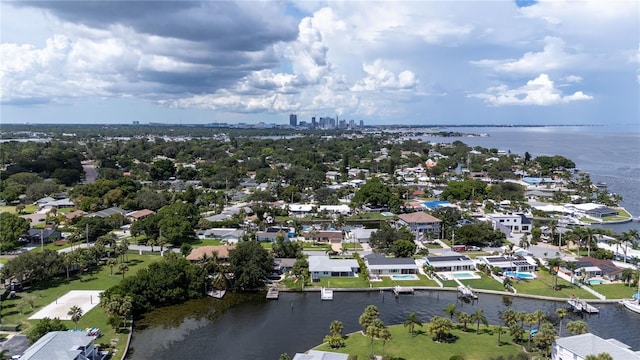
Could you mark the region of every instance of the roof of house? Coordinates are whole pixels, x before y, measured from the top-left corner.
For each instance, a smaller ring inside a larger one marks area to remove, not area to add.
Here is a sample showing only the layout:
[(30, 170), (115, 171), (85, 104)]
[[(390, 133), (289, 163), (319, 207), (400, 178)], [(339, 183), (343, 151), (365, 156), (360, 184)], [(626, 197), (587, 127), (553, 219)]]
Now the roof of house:
[(614, 274), (618, 273), (622, 271), (622, 269), (618, 268), (612, 261), (603, 259), (599, 259), (587, 257), (580, 257), (576, 263), (576, 269), (594, 267), (596, 267), (602, 270), (603, 274)]
[(471, 259), (466, 255), (452, 255), (448, 256), (432, 256), (426, 257), (430, 264), (431, 263), (436, 263), (454, 261), (471, 261)]
[(308, 260), (309, 264), (309, 268), (310, 272), (351, 272), (355, 268), (359, 268), (359, 265), (357, 261), (353, 259), (332, 259), (327, 256), (309, 256)]
[(190, 254), (186, 258), (187, 260), (192, 261), (197, 261), (202, 259), (205, 254), (209, 257), (213, 255), (214, 252), (216, 252), (219, 259), (229, 259), (229, 252), (235, 248), (234, 246), (224, 245), (220, 245), (218, 246), (206, 246), (193, 249)]
[(82, 210), (76, 210), (66, 214), (65, 217), (66, 219), (70, 220), (74, 218), (82, 216), (86, 214), (86, 212)]
[(416, 213), (402, 214), (398, 215), (398, 218), (402, 220), (407, 223), (426, 223), (441, 222), (441, 220), (425, 212), (414, 212)]
[(297, 260), (296, 258), (275, 258), (274, 261), (277, 265), (281, 267), (292, 268)]
[(127, 214), (127, 217), (132, 217), (130, 218), (138, 219), (143, 218), (150, 215), (154, 213), (154, 211), (147, 209), (143, 209), (141, 210), (134, 211), (132, 212)]
[(27, 360), (48, 360), (52, 359), (63, 360), (72, 360), (76, 359), (78, 355), (82, 353), (81, 347), (89, 346), (94, 341), (94, 337), (88, 336), (83, 332), (54, 331), (46, 334), (35, 343), (28, 348), (20, 359)]
[(415, 267), (417, 268), (417, 266), (414, 259), (410, 258), (405, 258), (387, 257), (382, 254), (372, 253), (364, 257), (370, 267), (389, 266)]
[(31, 228), (30, 230), (29, 228), (27, 235), (30, 237), (38, 237), (38, 239), (41, 235), (43, 238), (48, 238), (52, 236), (53, 235), (60, 237), (61, 233), (59, 231), (52, 229), (37, 229)]
[(609, 354), (615, 360), (625, 360), (640, 359), (640, 353), (631, 351), (629, 346), (614, 339), (603, 339), (590, 333), (583, 334), (557, 339), (556, 344), (568, 350), (582, 358), (584, 358), (588, 355), (596, 355), (604, 352)]
[(87, 216), (92, 217), (99, 217), (104, 218), (117, 214), (125, 215), (126, 211), (120, 208), (116, 207), (112, 207), (107, 209), (106, 209), (95, 212), (87, 215)]
[(310, 350), (306, 353), (296, 353), (293, 360), (347, 360), (350, 356), (347, 354), (335, 353), (322, 351)]

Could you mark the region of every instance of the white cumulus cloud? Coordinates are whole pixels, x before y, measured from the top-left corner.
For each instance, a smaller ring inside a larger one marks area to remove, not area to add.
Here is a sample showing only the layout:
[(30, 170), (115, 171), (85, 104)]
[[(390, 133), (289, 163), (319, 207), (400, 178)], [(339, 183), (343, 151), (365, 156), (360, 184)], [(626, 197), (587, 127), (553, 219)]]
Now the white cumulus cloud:
[(384, 68), (383, 63), (379, 58), (372, 63), (363, 65), (363, 70), (368, 74), (365, 78), (357, 82), (351, 89), (353, 91), (378, 91), (401, 90), (407, 90), (415, 88), (418, 83), (416, 76), (413, 72), (407, 70), (400, 72), (397, 76), (392, 72)]
[(530, 105), (547, 106), (585, 100), (591, 100), (593, 97), (582, 92), (578, 91), (570, 95), (563, 95), (561, 91), (555, 87), (554, 83), (547, 74), (543, 73), (536, 78), (527, 82), (526, 85), (511, 90), (506, 84), (489, 88), (483, 93), (470, 94), (469, 97), (478, 98), (483, 100), (488, 104), (492, 106), (515, 105)]

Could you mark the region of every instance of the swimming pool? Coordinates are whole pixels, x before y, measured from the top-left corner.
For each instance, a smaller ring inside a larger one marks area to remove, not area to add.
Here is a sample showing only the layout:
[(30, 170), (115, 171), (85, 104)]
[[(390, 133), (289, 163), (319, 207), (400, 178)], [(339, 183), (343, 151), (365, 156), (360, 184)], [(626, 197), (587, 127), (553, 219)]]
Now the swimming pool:
[(474, 279), (478, 277), (475, 274), (467, 272), (458, 272), (450, 274), (455, 278), (458, 279)]
[(511, 271), (507, 271), (506, 273), (505, 271), (505, 275), (509, 277), (514, 277), (518, 279), (536, 279), (536, 275), (531, 273), (515, 272)]
[(391, 275), (391, 278), (394, 280), (418, 280), (417, 276), (412, 274), (407, 274), (405, 275)]
[(585, 281), (590, 285), (598, 285), (603, 284), (606, 282), (602, 279), (594, 278), (592, 278)]

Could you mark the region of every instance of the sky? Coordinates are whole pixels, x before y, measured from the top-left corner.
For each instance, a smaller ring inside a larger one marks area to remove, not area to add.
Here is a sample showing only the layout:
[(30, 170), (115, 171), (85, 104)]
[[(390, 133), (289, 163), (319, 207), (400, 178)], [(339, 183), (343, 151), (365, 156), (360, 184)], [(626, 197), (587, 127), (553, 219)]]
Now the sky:
[(139, 123), (157, 122), (171, 124), (244, 123), (289, 123), (289, 114), (296, 113), (299, 121), (310, 121), (312, 116), (362, 120), (368, 125), (381, 124), (429, 125), (434, 124), (640, 124), (640, 1), (495, 0), (491, 1), (295, 1), (275, 0), (253, 1), (92, 1), (0, 1), (0, 123)]

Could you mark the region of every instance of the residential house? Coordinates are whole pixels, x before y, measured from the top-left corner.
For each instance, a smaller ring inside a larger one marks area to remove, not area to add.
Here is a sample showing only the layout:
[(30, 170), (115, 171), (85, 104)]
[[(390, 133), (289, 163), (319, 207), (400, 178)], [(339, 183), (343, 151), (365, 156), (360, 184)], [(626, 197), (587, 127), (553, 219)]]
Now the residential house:
[(319, 281), (320, 278), (327, 277), (355, 277), (359, 271), (359, 265), (357, 261), (353, 259), (333, 259), (328, 256), (309, 256), (308, 261), (310, 274), (313, 281)]
[(433, 267), (434, 271), (439, 272), (470, 271), (476, 270), (475, 262), (470, 258), (466, 255), (463, 255), (452, 252), (448, 252), (440, 256), (432, 256), (426, 257), (425, 261), (425, 265)]
[(123, 216), (126, 216), (126, 211), (120, 208), (116, 207), (112, 207), (107, 209), (102, 210), (86, 215), (86, 217), (98, 217), (105, 218), (109, 217), (113, 215), (119, 214)]
[(20, 242), (29, 243), (34, 243), (38, 244), (43, 243), (49, 243), (61, 239), (61, 232), (54, 229), (35, 229), (31, 228), (33, 229), (29, 229), (27, 233), (23, 234), (19, 237)]
[(127, 214), (126, 213), (126, 218), (131, 222), (136, 222), (134, 221), (142, 220), (155, 213), (154, 211), (147, 209), (141, 209), (143, 210), (139, 210), (131, 212)]
[(404, 258), (386, 257), (384, 254), (373, 253), (363, 257), (370, 275), (377, 276), (384, 275), (407, 274), (416, 274), (420, 271), (418, 266), (413, 258)]
[(494, 230), (499, 230), (506, 234), (504, 235), (510, 236), (511, 232), (530, 232), (532, 228), (531, 222), (524, 214), (518, 213), (493, 213), (491, 214), (486, 214), (485, 218), (492, 223)]
[(413, 213), (403, 214), (398, 215), (399, 220), (398, 223), (407, 227), (411, 232), (415, 234), (417, 238), (425, 237), (429, 233), (437, 235), (440, 233), (441, 224), (441, 220), (425, 212), (417, 212)]
[(76, 210), (65, 214), (65, 217), (66, 221), (70, 221), (78, 217), (81, 217), (87, 214), (85, 211), (81, 210)]
[(351, 242), (365, 243), (369, 243), (371, 236), (371, 234), (377, 230), (378, 229), (353, 228), (347, 235), (347, 239)]
[(305, 240), (310, 241), (332, 243), (341, 243), (343, 239), (342, 231), (332, 230), (321, 230), (317, 231), (305, 231), (304, 236)]
[(187, 255), (186, 259), (192, 262), (197, 262), (201, 260), (206, 257), (213, 257), (214, 253), (221, 262), (228, 262), (229, 258), (229, 252), (235, 248), (235, 246), (228, 245), (221, 245), (219, 246), (206, 246), (202, 247), (194, 248), (189, 255)]
[(277, 274), (282, 274), (292, 270), (294, 265), (297, 260), (296, 258), (274, 258), (274, 272), (279, 273)]
[(505, 256), (484, 256), (478, 258), (481, 262), (490, 268), (497, 267), (501, 269), (501, 272), (511, 271), (522, 272), (533, 272), (537, 270), (537, 264), (533, 261), (525, 259), (504, 257)]
[(244, 234), (244, 230), (240, 229), (230, 228), (212, 228), (210, 229), (202, 230), (196, 233), (197, 238), (204, 240), (208, 239), (215, 240), (220, 240), (227, 243), (236, 243), (241, 240)]
[(640, 352), (634, 352), (631, 347), (615, 339), (603, 339), (596, 335), (588, 333), (578, 335), (560, 338), (555, 341), (552, 347), (552, 360), (583, 360), (589, 355), (597, 355), (601, 353), (606, 353), (610, 355), (613, 360), (640, 360)]
[(95, 336), (88, 336), (85, 332), (65, 331), (53, 331), (46, 334), (27, 349), (19, 359), (22, 360), (48, 360), (52, 359), (61, 360), (98, 360), (103, 358), (94, 345)]
[(314, 350), (310, 350), (306, 353), (296, 353), (292, 360), (348, 360), (350, 355), (346, 354), (337, 353), (322, 351)]
[(622, 269), (618, 268), (613, 262), (609, 260), (586, 257), (582, 257), (575, 263), (576, 267), (574, 273), (575, 276), (579, 278), (588, 279), (594, 277), (603, 277), (613, 281), (621, 279)]

